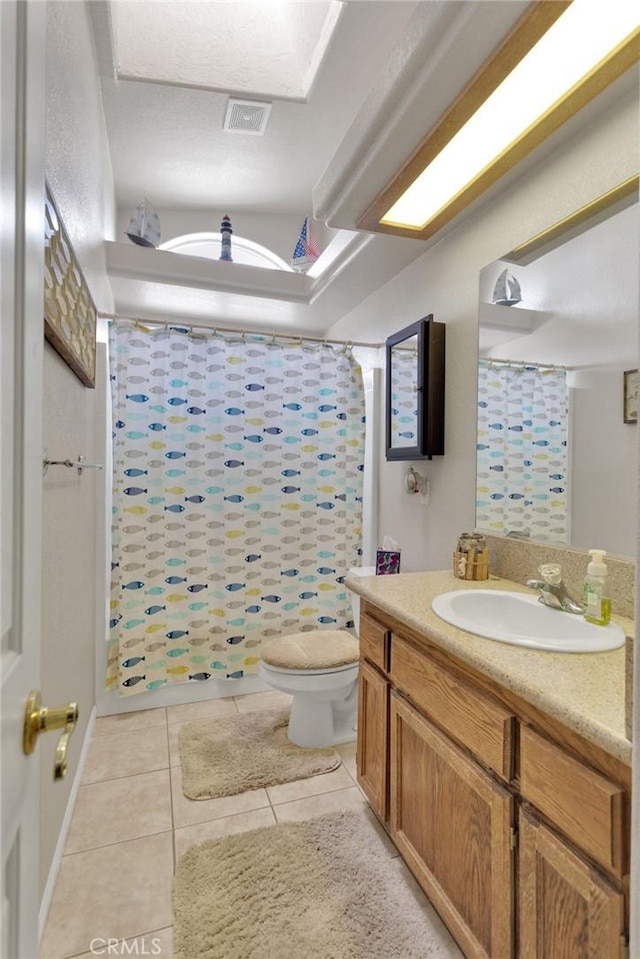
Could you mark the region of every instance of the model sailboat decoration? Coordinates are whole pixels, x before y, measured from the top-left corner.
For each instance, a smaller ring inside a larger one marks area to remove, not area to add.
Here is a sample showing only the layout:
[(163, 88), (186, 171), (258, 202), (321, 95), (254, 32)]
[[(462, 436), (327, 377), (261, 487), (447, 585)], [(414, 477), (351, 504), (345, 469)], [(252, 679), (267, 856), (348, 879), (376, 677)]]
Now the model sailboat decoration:
[(494, 288), (492, 301), (496, 304), (511, 306), (521, 302), (521, 289), (518, 280), (506, 269), (499, 275)]
[(138, 205), (125, 233), (131, 241), (138, 245), (155, 248), (160, 242), (161, 237), (159, 217), (156, 211), (145, 197)]

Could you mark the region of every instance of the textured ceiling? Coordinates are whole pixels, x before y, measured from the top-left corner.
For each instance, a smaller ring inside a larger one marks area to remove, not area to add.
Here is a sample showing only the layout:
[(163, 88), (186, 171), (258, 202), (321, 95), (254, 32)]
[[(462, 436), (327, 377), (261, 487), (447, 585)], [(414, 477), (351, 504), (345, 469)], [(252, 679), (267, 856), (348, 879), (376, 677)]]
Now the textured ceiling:
[[(162, 238), (210, 228), (225, 211), (242, 224), (242, 235), (278, 249), (277, 232), (291, 249), (302, 217), (310, 213), (330, 228), (352, 231), (365, 209), (402, 165), (529, 5), (528, 0), (285, 0), (93, 0), (87, 6), (92, 18), (119, 217), (126, 218), (145, 195), (172, 228)], [(199, 283), (172, 285), (152, 271), (147, 277), (120, 259), (110, 275), (117, 311), (150, 317), (170, 314), (219, 324), (262, 325), (318, 333), (328, 329), (427, 248), (423, 241), (369, 234), (366, 243), (316, 288), (307, 302), (248, 294), (243, 287), (216, 290), (206, 275)], [(264, 136), (250, 136), (222, 131), (229, 97), (250, 97), (274, 102)], [(494, 188), (501, 190), (577, 128), (575, 118)], [(580, 122), (587, 123), (589, 108), (585, 108)], [(490, 200), (491, 191), (475, 204)]]
[[(173, 2), (109, 3), (110, 18), (99, 19), (93, 9), (96, 41), (102, 72), (103, 100), (118, 206), (135, 205), (144, 194), (158, 207), (245, 211), (304, 215), (310, 212), (313, 187), (327, 167), (377, 79), (380, 70), (420, 3), (404, 1), (364, 0), (343, 5), (321, 2)], [(275, 100), (264, 137), (225, 133), (222, 129), (229, 94)], [(274, 83), (298, 87), (299, 100), (291, 99), (293, 92), (274, 94)], [(333, 18), (337, 22), (321, 63), (320, 56)], [(199, 83), (216, 89), (187, 85), (197, 73)], [(212, 67), (224, 65), (216, 80)], [(165, 70), (161, 83), (150, 80)], [(309, 90), (311, 73), (317, 67), (315, 80)], [(284, 22), (282, 8), (290, 10)]]
[(249, 95), (298, 99), (306, 99), (320, 66), (343, 6), (338, 0), (315, 0), (311, 3), (293, 3), (280, 0), (245, 0), (241, 3), (173, 0), (140, 0), (134, 3), (112, 3), (113, 32), (116, 68), (119, 77), (196, 86), (216, 90), (232, 90)]

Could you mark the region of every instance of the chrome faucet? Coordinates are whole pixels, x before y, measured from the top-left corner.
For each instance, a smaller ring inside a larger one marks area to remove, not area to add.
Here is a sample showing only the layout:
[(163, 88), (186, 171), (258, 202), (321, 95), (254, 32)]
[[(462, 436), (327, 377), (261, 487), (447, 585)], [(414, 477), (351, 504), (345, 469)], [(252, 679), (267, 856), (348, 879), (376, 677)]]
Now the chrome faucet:
[(584, 606), (576, 602), (568, 595), (566, 587), (562, 579), (561, 567), (556, 563), (539, 565), (538, 570), (542, 578), (541, 580), (529, 579), (524, 583), (527, 587), (538, 590), (540, 594), (538, 601), (550, 607), (559, 609), (569, 613), (580, 614), (584, 613)]

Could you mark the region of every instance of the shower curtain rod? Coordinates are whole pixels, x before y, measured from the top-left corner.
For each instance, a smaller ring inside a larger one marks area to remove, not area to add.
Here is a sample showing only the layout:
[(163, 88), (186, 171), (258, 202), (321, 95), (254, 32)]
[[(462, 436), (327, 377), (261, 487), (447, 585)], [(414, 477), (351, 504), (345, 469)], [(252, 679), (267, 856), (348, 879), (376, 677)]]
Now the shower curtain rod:
[(539, 370), (562, 371), (568, 372), (577, 369), (575, 367), (545, 363), (538, 363), (534, 361), (518, 361), (506, 359), (479, 357), (479, 364), (489, 366), (523, 369), (534, 367)]
[(325, 345), (335, 345), (347, 348), (358, 347), (380, 349), (385, 343), (372, 343), (348, 340), (340, 340), (318, 337), (244, 329), (230, 328), (219, 326), (210, 327), (199, 324), (179, 321), (170, 321), (122, 316), (117, 314), (99, 313), (101, 318), (117, 322), (128, 322), (143, 326), (152, 326), (165, 327), (174, 326), (187, 328), (191, 331), (196, 331), (214, 336), (218, 333), (236, 334), (241, 338), (255, 336), (274, 340), (283, 340), (292, 341), (292, 344), (307, 342)]

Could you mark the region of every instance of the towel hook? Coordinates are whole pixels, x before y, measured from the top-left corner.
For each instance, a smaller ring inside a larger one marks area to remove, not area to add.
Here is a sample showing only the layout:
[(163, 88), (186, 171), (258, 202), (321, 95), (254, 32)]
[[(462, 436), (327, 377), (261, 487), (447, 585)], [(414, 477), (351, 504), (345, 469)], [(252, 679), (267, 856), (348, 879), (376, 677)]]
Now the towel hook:
[(43, 460), (43, 474), (45, 476), (50, 466), (63, 466), (67, 468), (76, 468), (80, 477), (85, 469), (90, 469), (103, 470), (103, 464), (97, 464), (87, 463), (84, 455), (79, 454), (75, 461), (68, 458), (64, 460), (53, 460), (45, 457)]

